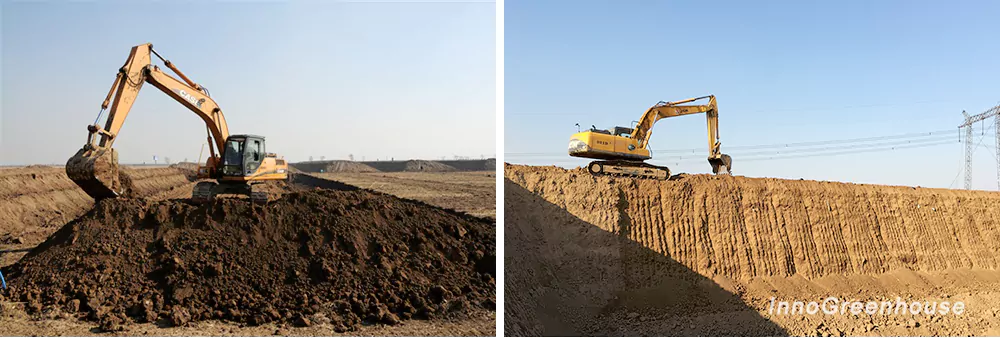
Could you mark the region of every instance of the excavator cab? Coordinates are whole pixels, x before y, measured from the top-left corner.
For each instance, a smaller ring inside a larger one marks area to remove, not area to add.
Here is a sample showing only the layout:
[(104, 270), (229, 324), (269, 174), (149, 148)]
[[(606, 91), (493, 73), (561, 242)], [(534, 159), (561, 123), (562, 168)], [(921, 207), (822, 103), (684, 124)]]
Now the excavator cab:
[(265, 151), (264, 139), (262, 136), (250, 135), (231, 135), (226, 142), (226, 147), (222, 155), (223, 161), (221, 169), (223, 176), (250, 176), (254, 174), (261, 165), (264, 159)]
[(630, 138), (634, 130), (635, 129), (631, 128), (616, 126), (611, 131), (611, 135)]
[[(231, 194), (248, 195), (255, 203), (265, 203), (268, 199), (268, 195), (262, 191), (255, 191), (253, 186), (267, 181), (287, 179), (287, 162), (283, 159), (278, 159), (276, 155), (266, 152), (265, 141), (263, 136), (245, 134), (243, 135), (231, 135), (227, 138), (218, 162), (209, 161), (207, 168), (201, 168), (199, 172), (207, 172), (217, 182), (198, 182), (192, 194), (192, 201), (199, 203), (210, 201), (220, 194)], [(218, 163), (213, 170), (211, 163)]]

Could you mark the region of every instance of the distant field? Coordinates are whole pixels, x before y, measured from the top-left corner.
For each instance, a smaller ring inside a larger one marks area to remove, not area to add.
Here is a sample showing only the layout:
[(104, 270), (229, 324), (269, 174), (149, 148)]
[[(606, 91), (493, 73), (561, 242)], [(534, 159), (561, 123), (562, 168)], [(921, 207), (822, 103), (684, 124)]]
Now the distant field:
[(359, 173), (311, 173), (311, 175), (335, 180), (363, 188), (370, 189), (404, 198), (418, 200), (429, 204), (462, 212), (481, 217), (495, 218), (496, 210), (496, 182), (495, 173), (491, 171), (471, 171), (467, 172), (427, 172)]

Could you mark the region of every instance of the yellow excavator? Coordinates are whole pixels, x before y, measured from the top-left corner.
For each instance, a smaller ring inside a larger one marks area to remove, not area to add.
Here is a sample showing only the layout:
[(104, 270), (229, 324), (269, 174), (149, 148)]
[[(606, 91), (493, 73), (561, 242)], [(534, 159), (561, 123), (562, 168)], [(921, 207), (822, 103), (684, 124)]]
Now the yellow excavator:
[[(721, 153), (718, 129), (718, 108), (715, 96), (711, 95), (672, 102), (660, 102), (648, 109), (639, 120), (635, 128), (616, 127), (610, 130), (599, 130), (595, 127), (572, 135), (568, 148), (569, 156), (598, 159), (589, 163), (587, 167), (589, 172), (594, 175), (612, 175), (662, 179), (669, 179), (671, 175), (669, 168), (650, 164), (643, 162), (652, 158), (648, 146), (652, 126), (660, 119), (700, 113), (706, 113), (708, 124), (709, 152), (708, 160), (712, 167), (714, 174), (730, 174), (732, 161), (730, 156)], [(708, 104), (700, 105), (684, 105), (684, 104), (708, 98)]]
[[(128, 176), (123, 174), (118, 165), (118, 154), (112, 146), (143, 84), (147, 82), (199, 116), (206, 124), (210, 154), (204, 166), (199, 166), (197, 174), (198, 179), (213, 179), (197, 183), (192, 193), (192, 202), (203, 203), (210, 201), (220, 194), (235, 194), (248, 195), (254, 203), (265, 203), (269, 195), (263, 191), (254, 191), (253, 186), (263, 182), (287, 179), (288, 166), (285, 160), (266, 152), (264, 137), (253, 135), (230, 135), (223, 112), (210, 96), (208, 89), (194, 82), (182, 73), (169, 61), (160, 56), (153, 48), (152, 44), (147, 43), (133, 47), (125, 64), (121, 67), (94, 123), (88, 126), (88, 141), (66, 164), (67, 175), (89, 195), (95, 199), (113, 198), (126, 195), (131, 188)], [(150, 61), (153, 54), (184, 81), (179, 80), (165, 73)], [(112, 100), (115, 96), (103, 128), (97, 124)]]

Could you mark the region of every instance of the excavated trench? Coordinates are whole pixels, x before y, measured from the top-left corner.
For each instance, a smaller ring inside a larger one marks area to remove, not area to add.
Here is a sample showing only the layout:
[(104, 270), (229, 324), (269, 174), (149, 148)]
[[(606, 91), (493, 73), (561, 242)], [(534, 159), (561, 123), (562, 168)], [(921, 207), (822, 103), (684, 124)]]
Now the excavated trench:
[[(505, 165), (505, 262), (533, 269), (507, 269), (507, 332), (513, 334), (742, 335), (823, 334), (833, 323), (819, 318), (819, 326), (805, 327), (789, 319), (757, 316), (770, 296), (818, 297), (840, 294), (878, 298), (899, 295), (917, 297), (945, 297), (986, 285), (995, 286), (1000, 257), (1000, 193), (726, 176), (693, 175), (671, 181), (594, 177), (582, 169)], [(841, 322), (843, 334), (882, 334), (875, 323), (864, 322), (855, 332), (852, 322)], [(985, 317), (994, 318), (993, 304), (976, 310)], [(968, 334), (943, 328), (935, 334)], [(715, 318), (717, 323), (705, 325), (707, 318)], [(895, 325), (892, 318), (883, 325)]]
[(1, 294), (9, 301), (23, 302), (28, 314), (44, 314), (59, 311), (96, 322), (101, 330), (116, 331), (132, 322), (174, 326), (209, 318), (253, 325), (284, 321), (298, 326), (329, 322), (337, 331), (349, 331), (366, 324), (395, 324), (407, 319), (461, 318), (475, 311), (495, 309), (495, 222), (306, 175), (293, 175), (289, 182), (273, 183), (268, 187), (283, 196), (259, 207), (244, 199), (230, 198), (196, 206), (184, 198), (160, 200), (145, 198), (102, 200), (81, 216), (69, 222), (15, 264), (2, 269), (10, 288)]

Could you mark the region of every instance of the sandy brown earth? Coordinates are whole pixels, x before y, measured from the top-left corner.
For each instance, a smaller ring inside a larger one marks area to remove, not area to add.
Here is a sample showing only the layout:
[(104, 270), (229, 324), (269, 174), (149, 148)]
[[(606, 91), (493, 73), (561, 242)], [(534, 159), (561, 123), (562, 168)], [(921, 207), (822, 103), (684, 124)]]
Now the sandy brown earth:
[(352, 185), (385, 193), (404, 198), (417, 200), (440, 207), (467, 213), (475, 216), (495, 218), (496, 198), (496, 177), (492, 171), (470, 171), (468, 172), (402, 172), (380, 173), (313, 173), (313, 175), (347, 183)]
[[(302, 320), (294, 317), (289, 320), (279, 320), (260, 325), (254, 325), (225, 318), (227, 311), (222, 316), (225, 320), (208, 319), (189, 322), (180, 327), (171, 327), (173, 317), (148, 323), (137, 323), (133, 320), (126, 320), (118, 333), (101, 333), (102, 323), (89, 318), (78, 319), (79, 312), (68, 311), (65, 306), (45, 306), (46, 302), (32, 295), (29, 299), (13, 297), (0, 301), (0, 319), (0, 335), (90, 335), (99, 334), (184, 336), (189, 335), (338, 335), (337, 331), (343, 331), (344, 321), (328, 320), (333, 314), (308, 317), (308, 327), (296, 327), (302, 325)], [(2, 210), (25, 210), (20, 213), (11, 212), (12, 215), (31, 215), (20, 219), (49, 221), (13, 222), (5, 223), (6, 228), (0, 228), (0, 237), (22, 243), (15, 245), (0, 242), (4, 262), (1, 266), (10, 265), (15, 260), (10, 258), (14, 255), (20, 256), (43, 240), (51, 233), (59, 229), (61, 223), (65, 224), (86, 212), (94, 202), (84, 195), (66, 178), (61, 168), (32, 167), (11, 170), (2, 174), (19, 177), (3, 181), (0, 175), (0, 184), (9, 182), (7, 191), (22, 198), (16, 208), (10, 207)], [(365, 323), (348, 331), (347, 335), (495, 335), (495, 316), (493, 311), (488, 309), (477, 310), (478, 306), (466, 307), (462, 316), (427, 316), (429, 320), (416, 319), (408, 320), (401, 318), (401, 322), (395, 325), (378, 324), (359, 317)], [(141, 170), (159, 170), (162, 175), (158, 175), (151, 171), (131, 174), (136, 178), (137, 191), (144, 196), (140, 204), (159, 203), (175, 204), (188, 198), (194, 182), (190, 182), (182, 170), (170, 168), (140, 169)], [(317, 179), (307, 176), (294, 175), (290, 183), (270, 184), (268, 188), (280, 198), (293, 191), (303, 191), (309, 196), (323, 192), (312, 190), (319, 188), (341, 189), (346, 186), (342, 183)], [(45, 183), (31, 189), (23, 189), (23, 184), (18, 185), (18, 180), (26, 180), (32, 173), (37, 180), (44, 175)], [(189, 216), (180, 216), (171, 211), (164, 214), (182, 217), (173, 223), (196, 218), (197, 211)], [(94, 296), (107, 300), (108, 293), (97, 287)], [(446, 295), (465, 292), (466, 288), (445, 290)], [(115, 268), (109, 277), (120, 275), (127, 267)], [(188, 270), (195, 273), (209, 271), (192, 265)], [(34, 279), (44, 283), (35, 285), (44, 287), (46, 278), (44, 273)], [(190, 272), (185, 272), (186, 264), (178, 263), (185, 268), (172, 271), (190, 276)], [(308, 273), (303, 275), (312, 278), (322, 278), (323, 274)], [(441, 309), (454, 311), (454, 301)], [(182, 210), (170, 205), (165, 209), (159, 206), (157, 210)], [(101, 233), (115, 233), (92, 229), (99, 238)], [(119, 212), (105, 212), (104, 216), (113, 217)], [(82, 195), (79, 199), (66, 198), (75, 194)], [(69, 257), (73, 256), (56, 254), (48, 257)], [(103, 308), (93, 314), (107, 314)], [(17, 283), (20, 277), (12, 276), (12, 282)], [(235, 271), (239, 269), (231, 267), (221, 271)], [(315, 207), (319, 205), (313, 202), (302, 202)], [(384, 258), (375, 258), (376, 261), (389, 262)], [(98, 264), (97, 272), (104, 271), (99, 269), (106, 264)], [(416, 273), (416, 278), (426, 278), (420, 273)], [(287, 213), (283, 212), (275, 215), (287, 217)], [(47, 194), (48, 199), (34, 195)], [(72, 269), (73, 264), (66, 264), (66, 268)], [(8, 266), (5, 270), (10, 276), (11, 272)], [(167, 296), (176, 295), (168, 290)], [(239, 200), (227, 203), (244, 203)], [(390, 197), (372, 196), (377, 199)], [(171, 243), (178, 239), (172, 236)], [(371, 242), (366, 242), (365, 246), (371, 246)], [(468, 231), (457, 230), (464, 234)], [(72, 212), (72, 215), (60, 216)], [(139, 227), (146, 227), (143, 222)], [(406, 311), (406, 306), (399, 308)], [(307, 270), (314, 268), (311, 264)], [(179, 277), (172, 280), (185, 279)], [(79, 279), (72, 283), (80, 283)], [(426, 206), (416, 208), (430, 208)], [(37, 266), (37, 262), (30, 265)], [(321, 264), (317, 268), (327, 265)]]
[[(675, 181), (640, 180), (591, 176), (583, 170), (508, 165), (505, 169), (505, 314), (505, 335), (517, 335), (996, 335), (1000, 326), (1000, 274), (997, 269), (1000, 258), (1000, 215), (997, 211), (1000, 194), (994, 193), (736, 177), (689, 176)], [(966, 307), (962, 314), (932, 315), (832, 314), (784, 314), (770, 310), (772, 296), (777, 301), (822, 301), (831, 296), (843, 301), (924, 301), (938, 304), (962, 302)]]

